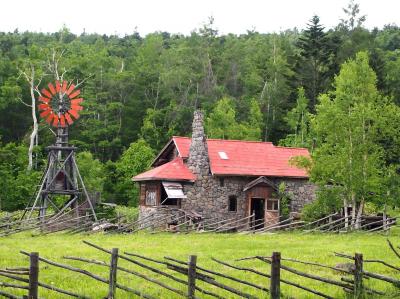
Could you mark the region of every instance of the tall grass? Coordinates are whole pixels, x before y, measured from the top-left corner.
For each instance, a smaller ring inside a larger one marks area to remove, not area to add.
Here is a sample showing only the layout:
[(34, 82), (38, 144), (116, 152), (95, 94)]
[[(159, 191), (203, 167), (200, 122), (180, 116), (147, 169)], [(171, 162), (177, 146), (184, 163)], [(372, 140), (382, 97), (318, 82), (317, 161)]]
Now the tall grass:
[[(235, 234), (153, 234), (147, 233), (112, 235), (75, 235), (59, 234), (32, 237), (28, 234), (20, 234), (8, 237), (0, 238), (0, 268), (22, 266), (28, 265), (28, 259), (19, 253), (19, 250), (38, 251), (42, 257), (86, 269), (108, 279), (108, 269), (101, 266), (84, 264), (76, 261), (65, 260), (61, 257), (67, 255), (91, 258), (108, 262), (109, 256), (82, 243), (84, 239), (109, 249), (119, 247), (121, 253), (125, 251), (137, 253), (151, 257), (161, 259), (166, 255), (186, 261), (189, 254), (196, 254), (198, 258), (198, 265), (215, 270), (268, 287), (269, 280), (259, 276), (231, 269), (213, 262), (211, 257), (253, 268), (266, 273), (270, 271), (269, 265), (255, 260), (238, 262), (234, 260), (245, 256), (264, 255), (270, 256), (273, 251), (280, 251), (283, 257), (289, 257), (306, 261), (317, 262), (333, 266), (352, 261), (334, 256), (333, 251), (351, 254), (358, 252), (363, 253), (365, 259), (382, 259), (392, 264), (400, 266), (400, 260), (391, 251), (386, 243), (386, 235), (358, 233), (346, 234), (305, 234), (295, 232), (252, 236)], [(103, 298), (107, 293), (107, 286), (82, 275), (40, 263), (40, 281), (95, 298)], [(161, 298), (178, 298), (179, 296), (144, 280), (118, 271), (118, 282)], [(341, 288), (327, 285), (282, 271), (281, 277), (308, 286), (337, 298), (345, 298), (345, 293)], [(303, 271), (330, 278), (340, 280), (338, 273), (328, 269), (285, 262), (288, 265)], [(386, 283), (370, 279), (365, 281), (366, 285), (388, 293), (387, 298), (399, 298), (400, 290)], [(175, 287), (185, 291), (185, 287), (127, 262), (120, 259), (120, 264), (166, 282)], [(400, 279), (400, 273), (378, 264), (366, 264), (364, 269)], [(282, 284), (283, 295), (298, 298), (315, 298), (307, 293)], [(223, 279), (218, 280), (262, 298), (267, 297), (263, 293), (250, 287), (239, 285)], [(237, 298), (226, 291), (219, 290), (212, 286), (199, 282), (201, 286), (220, 294), (227, 298)], [(400, 245), (400, 232), (394, 229), (389, 237), (394, 244)], [(46, 298), (64, 298), (60, 295), (41, 289), (40, 296)], [(128, 293), (118, 290), (118, 298), (132, 298)], [(7, 281), (1, 277), (0, 281)]]

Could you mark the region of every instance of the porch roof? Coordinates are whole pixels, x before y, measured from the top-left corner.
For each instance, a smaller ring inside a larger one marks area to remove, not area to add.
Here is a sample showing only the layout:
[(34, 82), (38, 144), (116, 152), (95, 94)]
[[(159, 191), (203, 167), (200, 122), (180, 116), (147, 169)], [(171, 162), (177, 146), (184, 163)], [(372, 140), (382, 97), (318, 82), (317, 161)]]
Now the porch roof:
[(243, 189), (243, 191), (246, 191), (259, 184), (262, 183), (266, 184), (271, 187), (276, 191), (278, 190), (278, 189), (274, 183), (265, 177), (263, 176), (261, 176), (245, 185)]
[(133, 181), (143, 181), (156, 180), (179, 181), (187, 181), (194, 182), (196, 178), (190, 171), (184, 163), (181, 157), (176, 157), (175, 159), (158, 167), (154, 168), (150, 170), (140, 174), (132, 178)]

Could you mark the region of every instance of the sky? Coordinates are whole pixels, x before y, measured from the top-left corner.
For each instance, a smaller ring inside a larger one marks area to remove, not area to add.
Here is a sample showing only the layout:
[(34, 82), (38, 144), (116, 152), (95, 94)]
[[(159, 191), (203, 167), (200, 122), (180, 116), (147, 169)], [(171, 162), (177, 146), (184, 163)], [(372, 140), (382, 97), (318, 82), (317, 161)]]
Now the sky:
[[(220, 34), (232, 33), (240, 34), (253, 29), (259, 32), (277, 32), (296, 27), (302, 30), (315, 13), (319, 16), (322, 24), (327, 28), (334, 27), (344, 15), (342, 8), (347, 6), (350, 0), (229, 0), (107, 0), (71, 0), (67, 1), (35, 0), (3, 0), (0, 7), (0, 31), (7, 32), (17, 29), (20, 31), (53, 32), (60, 30), (64, 25), (76, 34), (85, 33), (116, 34), (122, 36), (137, 31), (142, 35), (157, 31), (187, 34), (206, 23), (210, 16), (214, 17), (214, 23)], [(360, 5), (360, 15), (367, 15), (367, 19), (364, 25), (371, 29), (375, 27), (381, 28), (386, 24), (395, 24), (400, 25), (400, 0), (356, 0)]]

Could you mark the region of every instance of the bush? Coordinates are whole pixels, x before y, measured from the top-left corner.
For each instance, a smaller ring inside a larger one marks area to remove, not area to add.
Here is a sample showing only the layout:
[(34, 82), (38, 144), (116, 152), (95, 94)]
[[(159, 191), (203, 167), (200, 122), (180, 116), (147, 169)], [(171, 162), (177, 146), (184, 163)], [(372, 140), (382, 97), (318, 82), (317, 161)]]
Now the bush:
[(28, 159), (27, 152), (27, 147), (24, 145), (17, 145), (13, 143), (10, 143), (0, 148), (0, 188), (2, 192), (0, 194), (0, 210), (13, 211), (25, 208), (27, 204), (33, 195), (37, 184), (38, 186), (41, 172), (35, 171), (27, 171)]
[(316, 220), (333, 213), (338, 211), (342, 206), (342, 201), (341, 197), (342, 193), (342, 188), (338, 187), (330, 186), (322, 187), (317, 191), (317, 199), (313, 202), (305, 206), (302, 211), (302, 219), (306, 221), (311, 221)]
[(278, 197), (280, 200), (280, 213), (284, 218), (288, 218), (290, 213), (290, 205), (291, 199), (287, 192), (286, 191), (286, 186), (284, 182), (281, 182), (278, 187)]

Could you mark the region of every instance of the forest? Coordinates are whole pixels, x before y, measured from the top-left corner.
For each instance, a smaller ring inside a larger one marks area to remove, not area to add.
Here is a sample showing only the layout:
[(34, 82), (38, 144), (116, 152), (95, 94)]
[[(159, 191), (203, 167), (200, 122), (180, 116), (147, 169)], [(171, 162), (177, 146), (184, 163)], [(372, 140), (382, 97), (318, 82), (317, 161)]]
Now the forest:
[(319, 199), (305, 211), (313, 218), (351, 203), (359, 211), (370, 209), (376, 211), (396, 206), (399, 197), (400, 125), (400, 28), (393, 24), (371, 30), (364, 27), (365, 16), (359, 14), (359, 5), (352, 2), (344, 9), (345, 17), (333, 28), (325, 28), (319, 16), (310, 16), (305, 30), (289, 29), (276, 33), (263, 33), (248, 29), (247, 34), (219, 34), (211, 16), (205, 24), (188, 35), (158, 32), (142, 36), (138, 33), (124, 36), (80, 33), (76, 36), (65, 26), (55, 33), (13, 32), (0, 32), (0, 189), (0, 209), (8, 211), (23, 209), (35, 190), (46, 163), (46, 147), (54, 142), (54, 135), (45, 121), (40, 120), (34, 142), (32, 164), (27, 157), (33, 126), (31, 87), (40, 87), (54, 81), (55, 72), (63, 73), (65, 78), (79, 83), (85, 102), (81, 117), (70, 129), (70, 144), (79, 147), (78, 162), (89, 191), (100, 192), (103, 201), (132, 206), (137, 206), (138, 192), (130, 177), (146, 169), (157, 153), (173, 135), (190, 136), (193, 111), (199, 108), (206, 114), (206, 132), (209, 138), (235, 139), (269, 141), (280, 145), (310, 148), (312, 160), (297, 160), (292, 162), (309, 169), (312, 181), (320, 186)]

